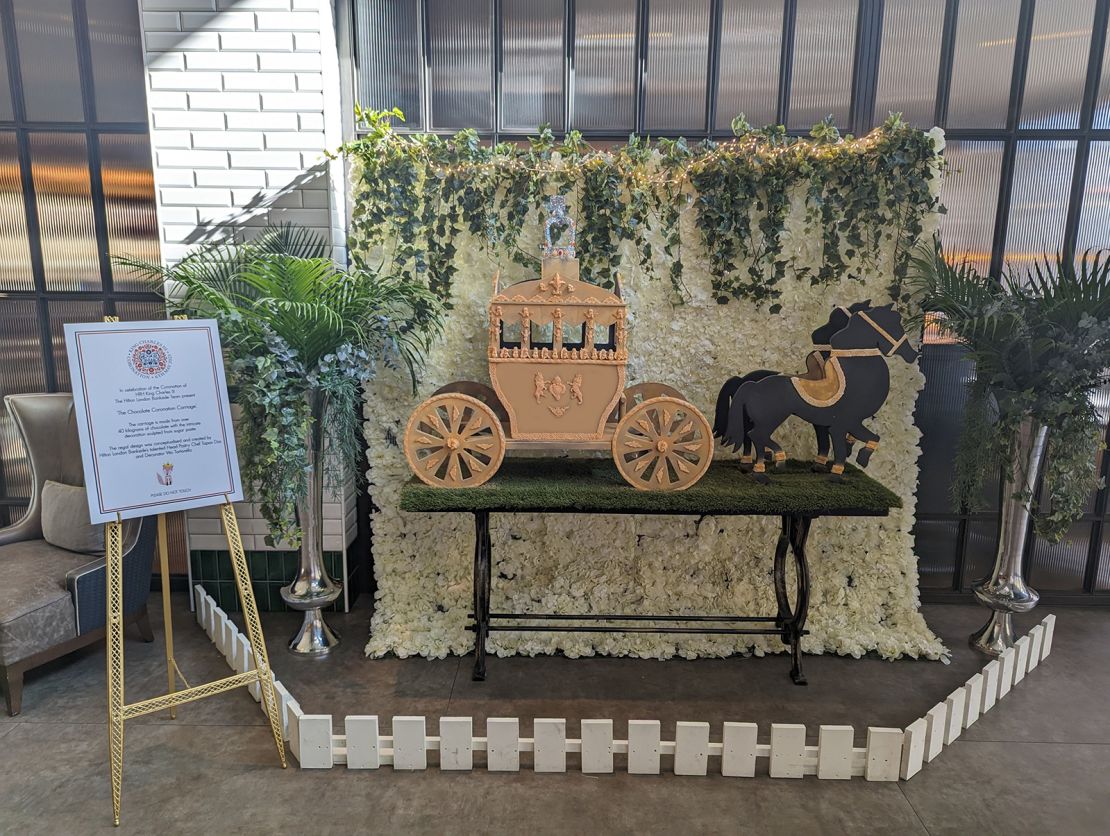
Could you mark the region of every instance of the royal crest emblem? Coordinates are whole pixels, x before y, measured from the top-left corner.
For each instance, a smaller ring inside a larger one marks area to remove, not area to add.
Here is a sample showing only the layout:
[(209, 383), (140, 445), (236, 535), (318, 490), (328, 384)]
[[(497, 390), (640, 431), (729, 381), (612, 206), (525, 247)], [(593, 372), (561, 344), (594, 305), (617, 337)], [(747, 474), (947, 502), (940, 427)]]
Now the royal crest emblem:
[(134, 345), (129, 349), (128, 360), (128, 365), (135, 374), (144, 378), (155, 378), (160, 377), (168, 371), (172, 362), (171, 356), (163, 344), (152, 340), (147, 340)]

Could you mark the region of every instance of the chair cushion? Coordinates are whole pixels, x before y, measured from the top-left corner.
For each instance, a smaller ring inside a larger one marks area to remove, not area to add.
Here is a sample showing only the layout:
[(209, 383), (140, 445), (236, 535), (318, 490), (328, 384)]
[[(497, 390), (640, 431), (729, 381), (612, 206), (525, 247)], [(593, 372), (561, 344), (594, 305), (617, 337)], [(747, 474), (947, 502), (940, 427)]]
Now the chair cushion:
[(104, 555), (104, 525), (91, 523), (85, 488), (47, 480), (43, 486), (41, 521), (43, 537), (47, 542), (57, 547), (85, 554)]
[(89, 562), (88, 555), (60, 549), (42, 540), (31, 540), (0, 546), (0, 664), (7, 665), (76, 637), (76, 621), (72, 599), (66, 588), (66, 573)]

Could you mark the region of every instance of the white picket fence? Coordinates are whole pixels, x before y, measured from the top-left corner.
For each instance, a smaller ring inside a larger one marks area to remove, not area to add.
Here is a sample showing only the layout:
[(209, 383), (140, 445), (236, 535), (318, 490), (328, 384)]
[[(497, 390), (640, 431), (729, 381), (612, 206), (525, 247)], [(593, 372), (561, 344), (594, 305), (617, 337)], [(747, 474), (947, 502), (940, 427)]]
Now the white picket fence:
[[(534, 772), (566, 772), (568, 754), (578, 754), (581, 773), (599, 774), (615, 772), (615, 755), (626, 755), (627, 771), (633, 774), (662, 774), (662, 756), (673, 756), (673, 774), (755, 777), (757, 759), (768, 758), (768, 775), (773, 778), (800, 778), (812, 774), (823, 780), (862, 777), (869, 781), (893, 781), (910, 779), (988, 711), (1051, 652), (1056, 617), (1050, 614), (997, 660), (993, 661), (904, 729), (868, 727), (865, 748), (855, 747), (855, 728), (842, 725), (819, 725), (817, 746), (806, 745), (806, 725), (771, 723), (769, 744), (759, 744), (756, 723), (724, 722), (719, 743), (712, 740), (709, 722), (677, 722), (674, 741), (662, 740), (659, 720), (629, 720), (626, 739), (615, 739), (612, 719), (583, 719), (579, 738), (568, 738), (565, 718), (538, 718), (533, 721), (533, 737), (521, 737), (519, 718), (488, 718), (484, 736), (476, 736), (472, 717), (441, 717), (438, 735), (428, 735), (424, 716), (393, 716), (392, 735), (383, 735), (377, 715), (349, 715), (344, 718), (344, 734), (335, 734), (331, 714), (305, 714), (286, 688), (277, 681), (284, 734), (301, 768), (375, 769), (389, 765), (395, 770), (427, 770), (429, 750), (438, 752), (440, 770), (472, 770), (475, 752), (484, 752), (487, 771), (520, 771), (522, 753), (531, 753)], [(246, 638), (199, 584), (195, 588), (196, 618), (236, 672), (254, 669), (253, 653)], [(256, 702), (261, 700), (256, 684), (249, 689)]]

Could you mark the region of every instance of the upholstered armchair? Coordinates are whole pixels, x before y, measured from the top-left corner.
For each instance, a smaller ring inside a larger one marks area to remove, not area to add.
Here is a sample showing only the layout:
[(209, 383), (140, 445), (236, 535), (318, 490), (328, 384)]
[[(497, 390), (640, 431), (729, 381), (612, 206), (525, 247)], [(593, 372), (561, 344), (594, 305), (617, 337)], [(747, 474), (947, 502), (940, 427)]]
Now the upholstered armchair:
[[(43, 540), (43, 494), (46, 481), (81, 487), (84, 482), (74, 406), (70, 394), (7, 395), (5, 402), (28, 454), (32, 479), (30, 502), (26, 514), (15, 524), (0, 530), (0, 687), (4, 692), (9, 715), (20, 713), (24, 672), (102, 639), (105, 634), (106, 593), (104, 556), (67, 550)], [(137, 622), (144, 641), (153, 640), (146, 607), (156, 535), (154, 520), (129, 520), (124, 527), (124, 623)]]

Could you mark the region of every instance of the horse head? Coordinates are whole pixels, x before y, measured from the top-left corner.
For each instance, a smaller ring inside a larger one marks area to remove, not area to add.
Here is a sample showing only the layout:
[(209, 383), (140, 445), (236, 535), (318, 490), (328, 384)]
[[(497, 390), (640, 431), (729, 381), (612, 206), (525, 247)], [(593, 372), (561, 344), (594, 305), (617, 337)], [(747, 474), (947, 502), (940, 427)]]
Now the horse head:
[(870, 308), (870, 299), (862, 302), (858, 302), (846, 307), (839, 305), (834, 307), (827, 322), (810, 333), (815, 348), (826, 351), (830, 348), (832, 336), (847, 326), (852, 315), (858, 311)]
[(852, 313), (848, 325), (835, 334), (830, 341), (833, 350), (876, 350), (885, 357), (898, 356), (908, 363), (914, 362), (918, 355), (908, 341), (900, 315), (890, 303), (883, 306), (858, 310)]

